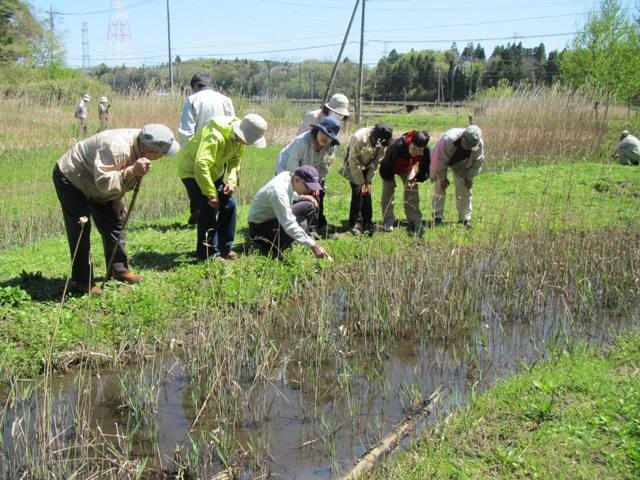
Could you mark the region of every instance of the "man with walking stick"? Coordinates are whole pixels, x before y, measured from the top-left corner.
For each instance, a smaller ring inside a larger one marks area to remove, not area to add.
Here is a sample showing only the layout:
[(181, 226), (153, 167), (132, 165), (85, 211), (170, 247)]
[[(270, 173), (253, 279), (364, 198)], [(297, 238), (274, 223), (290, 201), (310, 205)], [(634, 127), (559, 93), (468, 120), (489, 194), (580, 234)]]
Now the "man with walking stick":
[(87, 220), (92, 217), (102, 237), (105, 259), (109, 269), (106, 276), (128, 283), (138, 283), (142, 278), (129, 270), (125, 249), (124, 223), (126, 216), (126, 209), (123, 200), (124, 194), (138, 185), (142, 177), (148, 173), (152, 162), (164, 156), (176, 155), (180, 147), (169, 127), (158, 124), (149, 124), (140, 129), (124, 129), (106, 130), (77, 143), (58, 160), (53, 171), (53, 181), (62, 210), (72, 260), (71, 277), (77, 290), (82, 293), (101, 294), (101, 289), (95, 284), (90, 251), (91, 223)]

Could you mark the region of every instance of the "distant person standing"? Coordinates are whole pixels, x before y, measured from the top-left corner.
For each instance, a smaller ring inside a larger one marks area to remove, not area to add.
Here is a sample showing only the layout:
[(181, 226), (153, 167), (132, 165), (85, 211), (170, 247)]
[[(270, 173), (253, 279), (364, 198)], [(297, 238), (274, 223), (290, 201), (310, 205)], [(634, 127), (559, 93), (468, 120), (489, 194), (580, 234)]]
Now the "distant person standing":
[(329, 100), (321, 109), (310, 111), (305, 114), (303, 121), (299, 127), (297, 133), (299, 135), (310, 130), (312, 125), (317, 125), (325, 118), (330, 116), (341, 122), (351, 116), (348, 110), (349, 100), (344, 94), (336, 93)]
[[(197, 133), (198, 133), (207, 122), (215, 116), (235, 116), (235, 112), (232, 100), (226, 96), (212, 89), (212, 82), (211, 77), (203, 74), (196, 74), (191, 78), (190, 85), (192, 94), (185, 100), (178, 130), (178, 137), (182, 147), (184, 148), (189, 140)], [(198, 211), (190, 201), (190, 216), (187, 222), (192, 225), (197, 224), (198, 218)]]
[(323, 188), (317, 192), (319, 203), (318, 219), (311, 227), (312, 234), (317, 234), (319, 230), (326, 229), (327, 221), (324, 212), (324, 181), (335, 155), (336, 146), (340, 144), (338, 137), (340, 130), (340, 124), (338, 120), (332, 117), (326, 117), (321, 122), (312, 125), (310, 130), (299, 135), (280, 152), (277, 158), (275, 170), (277, 174), (286, 171), (292, 172), (298, 167), (304, 165), (312, 165), (318, 171)]
[(198, 217), (196, 253), (199, 260), (205, 260), (216, 257), (231, 260), (236, 259), (236, 254), (232, 249), (235, 237), (236, 223), (236, 202), (233, 194), (238, 182), (240, 162), (247, 144), (262, 148), (266, 146), (264, 135), (267, 129), (267, 122), (258, 114), (248, 114), (241, 120), (235, 117), (223, 116), (215, 116), (191, 139), (181, 153), (178, 163), (178, 173), (187, 191), (190, 200), (200, 212)]
[(484, 146), (481, 129), (475, 125), (471, 125), (466, 128), (454, 128), (447, 131), (438, 141), (431, 152), (430, 179), (435, 185), (432, 199), (433, 221), (434, 226), (443, 225), (446, 190), (449, 184), (447, 173), (449, 169), (453, 172), (456, 196), (456, 203), (459, 221), (467, 228), (471, 229), (472, 203), (472, 189), (474, 177), (480, 173), (484, 160)]
[(620, 140), (615, 149), (614, 158), (616, 158), (621, 165), (640, 165), (640, 140), (625, 129), (621, 133)]
[(394, 206), (395, 202), (396, 175), (400, 178), (403, 184), (403, 204), (406, 218), (409, 223), (409, 230), (417, 234), (421, 233), (423, 229), (418, 187), (417, 182), (427, 181), (430, 159), (428, 144), (430, 137), (427, 131), (410, 130), (394, 140), (392, 144), (387, 148), (379, 169), (382, 182), (381, 204), (383, 219), (383, 230), (387, 232), (393, 231), (395, 222)]
[(106, 96), (101, 96), (99, 100), (98, 108), (98, 112), (99, 124), (98, 132), (108, 129), (109, 115), (109, 110), (110, 106), (108, 100)]
[(138, 283), (142, 278), (129, 270), (125, 248), (125, 238), (123, 232), (123, 222), (127, 211), (122, 200), (125, 193), (134, 188), (140, 178), (148, 173), (152, 162), (166, 155), (175, 155), (180, 147), (169, 127), (158, 124), (147, 124), (141, 129), (117, 129), (104, 131), (77, 143), (58, 160), (53, 170), (53, 181), (62, 210), (72, 262), (71, 278), (81, 293), (100, 294), (101, 290), (95, 283), (90, 252), (91, 216), (101, 235), (106, 265), (113, 259), (111, 275), (114, 279), (129, 283)]
[(86, 136), (87, 132), (88, 111), (88, 107), (87, 105), (90, 101), (90, 95), (85, 93), (81, 98), (78, 103), (76, 107), (75, 116), (79, 121), (77, 134), (78, 137), (82, 136)]
[(364, 232), (373, 232), (372, 213), (371, 186), (380, 162), (385, 154), (386, 148), (391, 142), (393, 132), (391, 126), (385, 123), (379, 123), (372, 127), (365, 127), (358, 130), (351, 136), (345, 157), (344, 164), (341, 173), (350, 183), (352, 193), (349, 214), (349, 225), (351, 232), (357, 235)]

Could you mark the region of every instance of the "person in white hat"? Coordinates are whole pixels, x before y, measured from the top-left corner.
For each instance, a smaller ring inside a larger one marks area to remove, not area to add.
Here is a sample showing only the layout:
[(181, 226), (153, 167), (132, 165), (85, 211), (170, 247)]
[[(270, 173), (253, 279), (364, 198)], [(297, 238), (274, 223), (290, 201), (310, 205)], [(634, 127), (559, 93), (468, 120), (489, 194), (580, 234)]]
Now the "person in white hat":
[(306, 113), (301, 124), (298, 129), (296, 135), (299, 135), (308, 131), (311, 130), (312, 125), (318, 125), (325, 117), (333, 117), (341, 123), (350, 116), (348, 108), (349, 106), (349, 100), (344, 94), (336, 93), (329, 100), (321, 109), (310, 111)]
[(235, 237), (236, 221), (236, 203), (233, 196), (234, 190), (238, 184), (239, 164), (247, 145), (263, 148), (267, 145), (264, 136), (267, 129), (267, 122), (258, 114), (248, 114), (242, 120), (232, 116), (214, 116), (187, 144), (180, 156), (178, 164), (178, 174), (186, 189), (190, 200), (200, 212), (197, 225), (197, 235), (196, 252), (198, 259), (203, 260), (216, 257), (231, 260), (236, 258), (236, 254), (232, 249)]
[(87, 132), (87, 128), (88, 110), (87, 103), (91, 101), (90, 95), (85, 93), (81, 98), (78, 103), (76, 107), (75, 117), (79, 120), (78, 130), (77, 133), (77, 137), (86, 136)]
[(472, 204), (472, 189), (474, 177), (480, 173), (484, 160), (484, 144), (481, 129), (475, 125), (471, 125), (466, 128), (454, 128), (447, 131), (438, 141), (431, 152), (430, 179), (434, 184), (434, 192), (432, 197), (433, 225), (438, 226), (443, 224), (446, 193), (449, 182), (447, 175), (449, 169), (453, 171), (456, 195), (456, 202), (459, 220), (466, 228), (471, 228)]
[(620, 136), (620, 140), (616, 147), (613, 157), (622, 165), (640, 165), (640, 140), (629, 132), (628, 130), (623, 130)]
[[(182, 147), (185, 147), (188, 141), (198, 132), (199, 132), (208, 121), (215, 116), (236, 116), (233, 103), (231, 99), (223, 94), (212, 89), (212, 80), (210, 76), (198, 73), (193, 76), (190, 81), (191, 94), (184, 102), (178, 129), (178, 138)], [(197, 224), (199, 212), (193, 203), (190, 201), (190, 215), (188, 220), (188, 224), (193, 225)]]
[(72, 279), (77, 290), (83, 293), (98, 294), (102, 291), (95, 284), (90, 252), (91, 216), (102, 237), (106, 264), (113, 258), (111, 275), (114, 279), (130, 283), (138, 283), (142, 278), (129, 270), (125, 249), (123, 222), (126, 213), (123, 198), (125, 193), (134, 188), (140, 178), (149, 172), (151, 162), (164, 156), (176, 155), (180, 148), (172, 132), (168, 127), (158, 124), (149, 124), (140, 129), (120, 129), (106, 130), (77, 143), (58, 160), (53, 171), (53, 181), (62, 210), (72, 261)]
[(109, 110), (110, 106), (108, 100), (106, 96), (101, 96), (99, 100), (98, 108), (98, 112), (99, 124), (98, 132), (108, 129), (109, 115)]

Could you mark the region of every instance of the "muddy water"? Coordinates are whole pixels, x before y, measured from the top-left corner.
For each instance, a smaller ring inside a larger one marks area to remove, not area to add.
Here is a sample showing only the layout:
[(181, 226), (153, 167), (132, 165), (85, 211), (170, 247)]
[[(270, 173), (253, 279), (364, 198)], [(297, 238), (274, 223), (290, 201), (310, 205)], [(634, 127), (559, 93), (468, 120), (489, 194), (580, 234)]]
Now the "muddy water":
[[(503, 323), (496, 317), (479, 325), (467, 336), (454, 341), (438, 339), (404, 340), (377, 358), (367, 358), (353, 353), (348, 368), (327, 362), (321, 371), (311, 372), (297, 362), (298, 349), (290, 348), (259, 398), (259, 406), (246, 413), (246, 420), (234, 442), (238, 449), (252, 452), (244, 467), (243, 478), (254, 478), (262, 474), (271, 474), (273, 478), (308, 479), (334, 478), (348, 470), (355, 460), (404, 418), (405, 411), (438, 388), (442, 387), (441, 399), (433, 418), (460, 406), (473, 391), (482, 391), (518, 369), (519, 365), (531, 363), (549, 354), (551, 350), (581, 340), (598, 345), (606, 343), (612, 335), (630, 327), (636, 320), (611, 318), (604, 315), (598, 319), (571, 322), (559, 314), (550, 311), (530, 321)], [(188, 434), (196, 414), (187, 407), (191, 404), (189, 387), (180, 358), (162, 359), (162, 378), (153, 425), (154, 440), (135, 442), (136, 455), (149, 456), (160, 471), (171, 468), (169, 460), (177, 445), (188, 444)], [(106, 435), (122, 432), (123, 418), (117, 407), (121, 390), (117, 374), (93, 374), (88, 381), (92, 386), (84, 389), (93, 405), (91, 425), (98, 425)], [(60, 430), (71, 427), (73, 419), (64, 413), (78, 401), (72, 379), (61, 379), (59, 387), (69, 393), (58, 402)], [(15, 416), (7, 413), (4, 417), (4, 438), (8, 439)], [(210, 429), (205, 418), (199, 422), (199, 428)], [(208, 474), (223, 467), (219, 463), (211, 466)], [(14, 446), (6, 440), (2, 448), (10, 451)]]

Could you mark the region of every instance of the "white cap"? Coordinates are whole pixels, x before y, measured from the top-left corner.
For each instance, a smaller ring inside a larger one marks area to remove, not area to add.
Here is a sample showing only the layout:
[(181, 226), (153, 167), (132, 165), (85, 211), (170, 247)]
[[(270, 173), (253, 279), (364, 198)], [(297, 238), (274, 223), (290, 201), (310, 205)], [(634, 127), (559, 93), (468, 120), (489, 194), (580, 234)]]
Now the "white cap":
[(232, 127), (235, 134), (244, 142), (248, 145), (252, 145), (261, 148), (266, 147), (266, 139), (263, 137), (267, 129), (267, 123), (264, 118), (257, 114), (248, 114), (240, 121), (236, 121), (232, 123)]
[(99, 103), (108, 103), (108, 100), (106, 96), (101, 96), (99, 100)]

